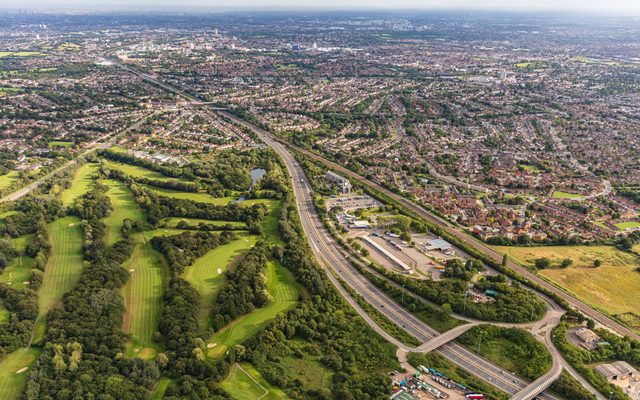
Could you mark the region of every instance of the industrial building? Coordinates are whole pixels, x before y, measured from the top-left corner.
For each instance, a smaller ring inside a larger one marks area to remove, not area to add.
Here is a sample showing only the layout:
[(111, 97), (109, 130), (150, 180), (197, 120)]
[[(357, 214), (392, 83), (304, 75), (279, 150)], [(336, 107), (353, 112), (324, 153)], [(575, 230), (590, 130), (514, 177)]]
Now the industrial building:
[(452, 250), (452, 245), (446, 241), (442, 239), (432, 239), (434, 240), (429, 240), (425, 246), (426, 251), (431, 251), (438, 250), (444, 252), (448, 252)]
[(595, 367), (595, 370), (602, 375), (609, 381), (625, 380), (630, 379), (635, 379), (639, 377), (638, 370), (637, 370), (625, 361), (618, 361), (608, 364), (602, 364)]

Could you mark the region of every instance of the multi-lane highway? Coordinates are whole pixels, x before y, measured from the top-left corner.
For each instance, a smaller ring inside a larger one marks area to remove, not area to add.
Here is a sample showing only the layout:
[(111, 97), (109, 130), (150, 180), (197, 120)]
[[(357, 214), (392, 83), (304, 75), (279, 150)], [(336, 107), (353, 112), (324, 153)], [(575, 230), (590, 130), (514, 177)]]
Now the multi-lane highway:
[[(285, 143), (289, 146), (311, 158), (324, 164), (335, 171), (355, 179), (377, 190), (406, 207), (422, 218), (437, 225), (448, 233), (489, 257), (498, 263), (502, 263), (503, 255), (499, 253), (489, 246), (464, 232), (445, 220), (435, 215), (409, 200), (392, 192), (379, 184), (362, 176), (347, 168), (307, 150), (291, 144)], [(507, 266), (529, 280), (560, 297), (573, 307), (605, 326), (621, 335), (640, 340), (640, 336), (634, 331), (609, 317), (601, 312), (596, 310), (540, 277), (534, 274), (522, 266), (508, 259)], [(226, 112), (219, 113), (249, 127), (254, 126)], [(283, 139), (276, 138), (270, 133), (263, 131), (275, 140), (280, 141)]]
[[(447, 343), (439, 347), (437, 351), (456, 364), (466, 369), (482, 379), (520, 400), (528, 400), (536, 397), (542, 399), (557, 399), (552, 395), (543, 392), (562, 372), (563, 367), (592, 392), (598, 393), (578, 374), (571, 368), (552, 345), (550, 335), (550, 329), (546, 329), (545, 340), (552, 355), (553, 363), (551, 370), (534, 382), (529, 383), (519, 378), (508, 374), (489, 362), (455, 343), (449, 343), (449, 336), (455, 337), (459, 332), (445, 333), (442, 338), (436, 340), (438, 333), (409, 313), (374, 286), (351, 265), (348, 254), (336, 243), (321, 222), (316, 212), (305, 176), (300, 166), (281, 141), (273, 135), (229, 113), (219, 112), (224, 116), (252, 129), (262, 140), (276, 151), (283, 159), (291, 176), (299, 212), (304, 229), (314, 254), (337, 289), (362, 317), (371, 326), (380, 334), (403, 350), (420, 350), (409, 348), (387, 333), (379, 327), (342, 285), (342, 281), (386, 317), (423, 342), (426, 349), (427, 343)], [(371, 186), (403, 204), (425, 219), (435, 223), (462, 240), (496, 260), (501, 262), (502, 256), (489, 247), (469, 236), (442, 219), (430, 213), (423, 208), (342, 166), (338, 165), (304, 149), (295, 148), (307, 155), (348, 176), (353, 177)], [(591, 317), (610, 326), (622, 334), (635, 333), (575, 299), (539, 278), (517, 264), (510, 262), (509, 266), (533, 281), (561, 296)], [(115, 62), (118, 66), (166, 89), (182, 96), (198, 104), (203, 104), (200, 100), (180, 90), (158, 81), (149, 75)]]
[[(297, 146), (287, 143), (291, 147), (311, 158), (324, 164), (334, 170), (359, 181), (375, 189), (408, 208), (422, 218), (435, 224), (465, 243), (483, 253), (498, 263), (502, 262), (502, 255), (489, 246), (467, 234), (450, 223), (409, 200), (387, 189), (376, 182), (372, 181), (341, 165), (331, 161), (319, 155)], [(614, 320), (608, 316), (586, 304), (540, 277), (532, 273), (522, 266), (508, 259), (507, 266), (538, 285), (555, 294), (572, 306), (586, 315), (621, 335), (625, 335), (640, 341), (640, 335), (631, 329)], [(180, 95), (196, 104), (204, 104), (201, 100), (188, 94), (182, 90), (166, 84), (147, 74), (120, 63), (116, 60), (110, 59), (115, 65), (138, 76), (143, 79), (171, 92)], [(253, 129), (256, 127), (230, 113), (217, 109), (220, 114), (237, 122)], [(262, 131), (274, 140), (281, 141), (269, 132)]]
[[(419, 340), (426, 343), (439, 336), (439, 333), (409, 313), (373, 285), (351, 265), (349, 256), (335, 241), (325, 227), (317, 214), (306, 178), (299, 164), (286, 148), (262, 130), (253, 129), (260, 138), (277, 152), (284, 161), (290, 175), (303, 228), (315, 255), (329, 276), (335, 275), (360, 295), (379, 312)], [(525, 393), (532, 393), (533, 397), (546, 387), (542, 385), (532, 386), (526, 381), (506, 373), (499, 368), (456, 343), (448, 343), (446, 332), (441, 343), (446, 343), (436, 350), (453, 362), (509, 394), (516, 394), (526, 388)], [(366, 320), (380, 333), (385, 332), (371, 320)], [(549, 399), (555, 398), (544, 393), (540, 398)], [(460, 332), (454, 331), (449, 334), (453, 337)], [(556, 365), (559, 371), (563, 368)], [(338, 282), (334, 282), (338, 286), (342, 285)], [(350, 297), (347, 293), (342, 294)]]

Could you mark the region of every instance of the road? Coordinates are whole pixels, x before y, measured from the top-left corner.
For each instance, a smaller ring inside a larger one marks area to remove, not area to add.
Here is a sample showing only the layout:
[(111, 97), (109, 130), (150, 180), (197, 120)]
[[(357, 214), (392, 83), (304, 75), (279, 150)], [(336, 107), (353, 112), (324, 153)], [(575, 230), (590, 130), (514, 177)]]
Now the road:
[[(328, 160), (307, 150), (286, 142), (286, 145), (292, 148), (340, 173), (355, 179), (373, 188), (400, 203), (422, 218), (438, 226), (459, 240), (481, 252), (498, 264), (502, 263), (503, 255), (499, 253), (489, 246), (454, 226), (447, 221), (431, 213), (420, 206), (405, 198), (392, 192), (379, 184), (360, 175), (343, 166)], [(573, 307), (580, 311), (587, 316), (599, 322), (621, 335), (630, 337), (636, 340), (640, 340), (640, 336), (634, 331), (584, 303), (515, 262), (508, 260), (507, 266), (524, 277), (560, 297)], [(267, 135), (274, 141), (283, 142), (280, 138), (226, 112), (219, 112), (224, 116), (253, 129), (259, 129), (263, 134)]]
[[(302, 169), (295, 159), (282, 143), (278, 142), (261, 130), (254, 130), (261, 140), (274, 149), (283, 160), (291, 177), (301, 222), (314, 254), (340, 292), (356, 310), (377, 332), (402, 349), (413, 350), (391, 337), (378, 326), (346, 291), (340, 282), (344, 282), (361, 296), (379, 312), (422, 342), (427, 343), (439, 336), (439, 333), (412, 315), (372, 284), (351, 265), (349, 256), (334, 240), (323, 224), (317, 214), (306, 178)], [(448, 343), (439, 347), (437, 351), (455, 364), (460, 366), (494, 386), (510, 394), (514, 395), (530, 385), (527, 381), (505, 373), (499, 368), (456, 343)], [(552, 395), (544, 394), (539, 397), (543, 399), (555, 399)], [(453, 336), (459, 332), (454, 331), (449, 335)], [(446, 332), (443, 338), (447, 339)]]
[[(440, 227), (453, 236), (483, 253), (488, 257), (498, 263), (502, 262), (503, 255), (499, 253), (489, 246), (464, 232), (443, 219), (405, 198), (392, 192), (379, 184), (360, 175), (343, 166), (322, 157), (298, 146), (285, 142), (286, 145), (327, 166), (332, 169), (357, 180), (383, 193), (397, 202), (402, 204), (425, 220), (429, 221)], [(614, 320), (603, 313), (596, 310), (540, 277), (532, 273), (524, 267), (508, 259), (507, 266), (511, 269), (533, 282), (558, 296), (582, 313), (621, 335), (630, 337), (636, 340), (640, 340), (640, 335), (631, 329)], [(113, 64), (169, 91), (180, 95), (196, 104), (204, 104), (201, 100), (188, 94), (182, 90), (163, 83), (145, 73), (119, 63), (118, 60), (108, 58)], [(231, 119), (238, 123), (260, 132), (274, 141), (283, 142), (283, 140), (223, 110), (217, 110), (219, 114)]]
[[(438, 336), (437, 332), (410, 314), (369, 283), (349, 262), (349, 258), (328, 233), (318, 217), (301, 167), (280, 141), (274, 135), (221, 110), (221, 114), (253, 130), (264, 142), (275, 150), (283, 159), (291, 176), (299, 212), (304, 229), (314, 254), (332, 282), (347, 301), (370, 326), (386, 339), (397, 346), (402, 352), (410, 349), (380, 328), (341, 284), (340, 280), (345, 282), (386, 317), (426, 344)], [(536, 396), (541, 399), (556, 399), (555, 396), (544, 393), (538, 396), (540, 392), (551, 384), (561, 373), (563, 366), (590, 391), (597, 393), (560, 355), (550, 341), (551, 327), (546, 332), (545, 341), (552, 354), (553, 364), (551, 370), (531, 384), (519, 378), (507, 375), (499, 368), (455, 343), (449, 343), (440, 347), (437, 351), (456, 364), (468, 370), (482, 379), (506, 392), (524, 399), (530, 399)], [(461, 234), (465, 243), (473, 239), (472, 245), (482, 245), (480, 250), (489, 251), (499, 263), (503, 257), (480, 242), (457, 230), (445, 221), (403, 198), (345, 168), (301, 148), (296, 148), (309, 156), (324, 163), (335, 169), (370, 185), (410, 208), (424, 218), (435, 223), (449, 231), (453, 229), (458, 238)], [(198, 99), (153, 78), (116, 62), (122, 68), (197, 103), (201, 103)], [(541, 279), (511, 261), (509, 266), (517, 270), (523, 270), (537, 281)], [(546, 281), (542, 281), (544, 287), (550, 286)], [(556, 288), (552, 286), (553, 292), (557, 292)], [(562, 298), (567, 294), (561, 292)]]

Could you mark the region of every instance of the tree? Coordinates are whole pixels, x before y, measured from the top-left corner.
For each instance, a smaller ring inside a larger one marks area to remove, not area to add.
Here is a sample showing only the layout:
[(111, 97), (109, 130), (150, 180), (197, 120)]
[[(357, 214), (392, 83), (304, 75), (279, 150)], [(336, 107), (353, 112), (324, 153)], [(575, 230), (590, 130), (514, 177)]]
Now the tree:
[(602, 265), (602, 261), (600, 259), (596, 259), (595, 261), (594, 259), (594, 267), (598, 268), (599, 267)]
[(563, 261), (561, 263), (561, 267), (563, 268), (567, 268), (573, 264), (573, 260), (566, 258), (568, 259), (563, 259)]
[(592, 319), (588, 319), (587, 322), (587, 327), (590, 329), (594, 329), (595, 327), (595, 321)]
[(508, 256), (505, 252), (505, 254), (503, 254), (502, 265), (504, 267), (506, 267), (508, 263)]
[(550, 267), (551, 263), (550, 259), (546, 258), (540, 258), (535, 260), (535, 267), (538, 269), (546, 269)]

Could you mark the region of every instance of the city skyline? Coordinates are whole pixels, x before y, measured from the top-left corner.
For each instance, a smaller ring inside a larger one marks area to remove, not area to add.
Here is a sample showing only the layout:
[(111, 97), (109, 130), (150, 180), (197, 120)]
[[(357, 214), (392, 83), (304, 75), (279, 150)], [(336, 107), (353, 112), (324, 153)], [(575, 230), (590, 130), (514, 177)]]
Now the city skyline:
[(77, 0), (61, 0), (57, 1), (35, 0), (7, 0), (0, 3), (0, 8), (19, 8), (23, 9), (34, 8), (54, 9), (121, 10), (136, 10), (145, 9), (149, 10), (168, 9), (172, 10), (193, 9), (213, 10), (218, 9), (226, 10), (254, 8), (258, 10), (271, 9), (338, 9), (401, 10), (421, 9), (458, 10), (490, 10), (513, 11), (564, 11), (587, 12), (631, 12), (635, 14), (640, 12), (640, 3), (632, 0), (618, 0), (605, 3), (595, 0), (580, 1), (576, 0), (553, 1), (549, 0), (538, 1), (528, 0), (516, 3), (504, 0), (493, 0), (484, 2), (480, 5), (473, 1), (465, 0), (423, 0), (377, 1), (353, 0), (343, 1), (331, 0), (324, 2), (320, 5), (316, 2), (308, 0), (293, 1), (289, 0), (272, 0), (265, 2), (253, 0), (237, 0), (231, 7), (228, 2), (216, 1), (189, 0), (178, 2), (174, 0), (160, 0), (156, 1), (140, 0), (133, 3), (128, 1), (120, 0), (101, 0), (93, 2), (89, 5), (85, 1)]

